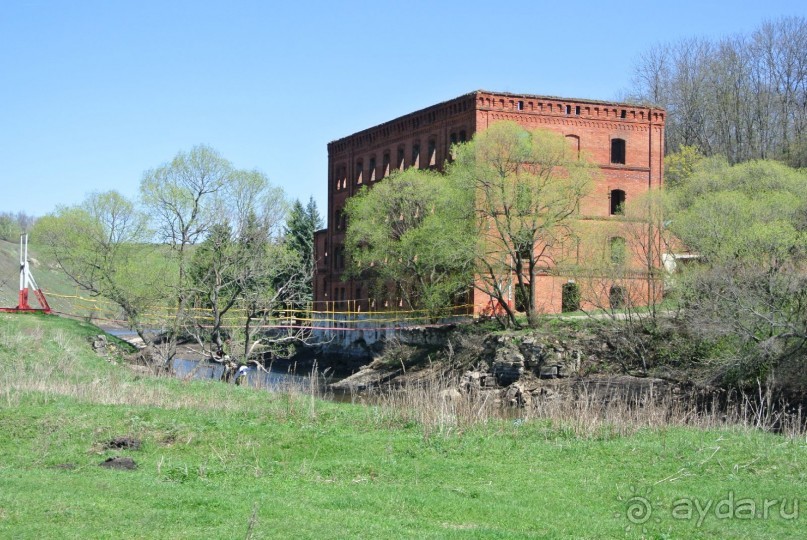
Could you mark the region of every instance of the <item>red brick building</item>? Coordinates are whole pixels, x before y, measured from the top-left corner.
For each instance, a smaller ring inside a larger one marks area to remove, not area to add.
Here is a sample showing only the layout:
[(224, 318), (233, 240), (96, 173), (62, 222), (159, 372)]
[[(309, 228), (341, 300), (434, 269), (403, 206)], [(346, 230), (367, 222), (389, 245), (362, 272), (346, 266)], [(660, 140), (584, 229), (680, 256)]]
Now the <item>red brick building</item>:
[[(506, 120), (514, 121), (528, 129), (547, 129), (564, 135), (572, 146), (595, 163), (601, 172), (590, 194), (581, 204), (579, 219), (590, 229), (610, 229), (622, 219), (621, 208), (625, 202), (663, 184), (664, 111), (657, 108), (599, 101), (492, 92), (479, 90), (426, 108), (328, 143), (328, 195), (327, 228), (316, 233), (315, 242), (316, 267), (314, 289), (315, 309), (369, 309), (368, 286), (360, 281), (341, 279), (346, 263), (344, 252), (345, 219), (342, 213), (346, 200), (364, 186), (380, 182), (394, 170), (411, 167), (440, 168), (447, 158), (452, 144), (465, 141), (495, 122)], [(547, 272), (541, 276), (537, 301), (545, 312), (560, 312), (564, 285), (572, 281), (569, 277)], [(473, 301), (475, 314), (489, 308), (489, 298), (474, 290)]]

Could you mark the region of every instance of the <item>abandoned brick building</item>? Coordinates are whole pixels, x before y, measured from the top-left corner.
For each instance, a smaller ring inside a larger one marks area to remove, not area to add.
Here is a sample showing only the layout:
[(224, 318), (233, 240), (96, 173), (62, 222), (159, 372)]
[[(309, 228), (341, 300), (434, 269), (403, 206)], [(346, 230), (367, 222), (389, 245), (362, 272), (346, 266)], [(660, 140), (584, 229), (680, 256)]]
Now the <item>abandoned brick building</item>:
[[(620, 215), (625, 202), (663, 184), (664, 111), (658, 108), (600, 101), (491, 92), (479, 90), (411, 113), (332, 142), (328, 144), (328, 194), (327, 227), (315, 234), (316, 266), (314, 284), (315, 309), (328, 311), (382, 309), (372, 302), (368, 285), (358, 280), (342, 280), (346, 262), (343, 245), (346, 226), (342, 211), (348, 198), (364, 186), (380, 182), (394, 170), (414, 167), (439, 169), (448, 158), (451, 144), (466, 141), (496, 121), (512, 120), (528, 129), (547, 129), (564, 135), (571, 146), (596, 164), (600, 172), (590, 193), (581, 204), (578, 220), (590, 229), (605, 231), (605, 243), (624, 246), (624, 239), (612, 230), (626, 219)], [(574, 279), (550, 270), (539, 276), (537, 301), (544, 313), (561, 312), (565, 295), (574, 284)], [(470, 300), (475, 315), (490, 309), (490, 298), (473, 289)], [(606, 294), (612, 304), (620, 302), (624, 291), (611, 285)], [(577, 248), (584, 260), (590, 248), (584, 245)], [(386, 303), (387, 307), (395, 306), (394, 300)]]

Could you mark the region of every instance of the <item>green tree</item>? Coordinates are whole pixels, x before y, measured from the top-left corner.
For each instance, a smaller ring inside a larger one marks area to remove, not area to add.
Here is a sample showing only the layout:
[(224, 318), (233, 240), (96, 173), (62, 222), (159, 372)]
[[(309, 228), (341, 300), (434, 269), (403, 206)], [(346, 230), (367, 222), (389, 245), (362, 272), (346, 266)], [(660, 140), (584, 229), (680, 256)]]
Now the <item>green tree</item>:
[(410, 168), (400, 173), (396, 173), (370, 189), (366, 187), (348, 201), (345, 210), (347, 217), (346, 251), (350, 262), (349, 275), (373, 282), (372, 295), (379, 299), (402, 298), (408, 308), (426, 310), (437, 318), (467, 292), (472, 281), (473, 232), (470, 211), (472, 204), (466, 193), (459, 190), (453, 180), (435, 172)]
[(195, 247), (189, 268), (189, 282), (183, 290), (188, 304), (182, 328), (195, 337), (200, 346), (212, 357), (225, 350), (231, 356), (244, 362), (266, 352), (283, 355), (291, 351), (290, 347), (307, 338), (303, 325), (293, 323), (293, 318), (284, 311), (289, 306), (305, 301), (300, 285), (311, 281), (311, 270), (304, 268), (298, 253), (288, 247), (286, 238), (283, 233), (287, 204), (283, 191), (271, 185), (265, 175), (256, 171), (232, 170), (227, 186), (217, 192), (215, 202), (216, 211), (203, 241)]
[(0, 216), (0, 239), (8, 241), (14, 241), (18, 237), (20, 232), (12, 216), (7, 213), (2, 213)]
[(188, 307), (194, 293), (189, 278), (191, 247), (204, 238), (214, 223), (233, 213), (233, 205), (229, 204), (224, 194), (233, 190), (235, 177), (232, 165), (211, 148), (206, 146), (195, 146), (189, 153), (181, 152), (169, 163), (145, 173), (140, 185), (141, 199), (150, 215), (157, 240), (167, 246), (169, 255), (177, 269), (175, 274), (165, 276), (175, 306), (174, 315), (166, 322), (167, 334), (162, 353), (167, 362), (176, 353), (176, 343), (185, 322), (189, 316)]
[(553, 272), (561, 256), (561, 245), (573, 237), (573, 224), (582, 198), (587, 194), (595, 169), (587, 160), (580, 158), (561, 135), (541, 130), (530, 131), (512, 122), (498, 122), (475, 136), (471, 142), (455, 147), (455, 160), (449, 168), (449, 174), (470, 200), (466, 203), (474, 209), (475, 255), (475, 287), (497, 301), (506, 313), (505, 323), (519, 326), (514, 310), (508, 303), (508, 288), (514, 279), (516, 297), (521, 300), (531, 324), (536, 318), (536, 277), (539, 272)]
[(122, 310), (131, 327), (149, 344), (151, 339), (147, 332), (153, 313), (164, 300), (166, 294), (165, 277), (173, 271), (172, 261), (154, 245), (147, 242), (151, 234), (147, 226), (147, 217), (136, 209), (136, 205), (115, 191), (90, 195), (81, 205), (59, 208), (53, 213), (38, 220), (33, 228), (32, 237), (36, 242), (44, 245), (65, 273), (80, 287), (94, 296), (102, 296), (116, 303)]
[(770, 161), (756, 161), (733, 166), (726, 164), (697, 170), (681, 188), (673, 191), (675, 205), (671, 223), (672, 230), (688, 248), (698, 255), (697, 263), (686, 267), (681, 283), (687, 323), (697, 332), (713, 337), (728, 336), (738, 346), (721, 366), (738, 379), (750, 380), (765, 374), (782, 361), (800, 358), (807, 343), (807, 234), (807, 173)]
[(300, 263), (305, 270), (302, 274), (296, 273), (300, 279), (297, 285), (300, 289), (301, 295), (307, 302), (313, 298), (313, 282), (306, 276), (313, 276), (314, 264), (314, 233), (323, 226), (315, 201), (312, 196), (306, 206), (302, 205), (299, 200), (295, 200), (289, 212), (285, 227), (285, 240), (287, 248), (298, 254)]
[(671, 187), (676, 187), (682, 183), (693, 174), (698, 164), (704, 157), (697, 147), (693, 146), (683, 146), (676, 152), (665, 156), (664, 161), (664, 181), (666, 186)]
[(226, 313), (235, 306), (241, 293), (241, 288), (238, 278), (241, 258), (229, 223), (223, 222), (212, 226), (209, 234), (193, 253), (189, 271), (190, 277), (189, 287), (192, 292), (191, 305), (197, 309), (210, 311), (210, 315), (190, 317), (188, 322), (194, 325), (190, 330), (204, 348), (209, 337), (212, 353), (222, 351), (227, 337), (224, 327)]

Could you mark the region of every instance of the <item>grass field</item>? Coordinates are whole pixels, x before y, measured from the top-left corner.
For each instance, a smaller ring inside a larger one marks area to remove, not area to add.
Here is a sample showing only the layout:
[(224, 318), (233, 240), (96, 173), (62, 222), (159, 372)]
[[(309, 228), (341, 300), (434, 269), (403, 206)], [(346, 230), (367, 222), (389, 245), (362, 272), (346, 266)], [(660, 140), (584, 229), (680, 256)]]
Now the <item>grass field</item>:
[[(229, 385), (140, 376), (93, 354), (87, 339), (99, 331), (90, 325), (54, 317), (0, 315), (0, 538), (740, 538), (803, 538), (807, 523), (807, 441), (803, 435), (785, 437), (744, 428), (703, 429), (659, 426), (620, 430), (600, 429), (584, 432), (566, 421), (485, 418), (471, 424), (449, 416), (429, 425), (409, 411), (387, 407), (322, 401), (300, 391), (273, 393)], [(111, 470), (97, 465), (112, 456), (132, 457), (136, 470)], [(143, 442), (139, 449), (108, 449), (108, 442), (123, 436)]]

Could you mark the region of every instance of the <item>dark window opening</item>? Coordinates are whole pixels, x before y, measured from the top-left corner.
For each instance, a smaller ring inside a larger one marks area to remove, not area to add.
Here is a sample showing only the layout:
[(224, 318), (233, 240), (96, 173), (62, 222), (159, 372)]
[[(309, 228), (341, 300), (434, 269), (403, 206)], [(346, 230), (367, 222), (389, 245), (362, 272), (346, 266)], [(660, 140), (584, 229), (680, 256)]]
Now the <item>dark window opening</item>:
[(403, 147), (400, 147), (397, 152), (397, 167), (399, 170), (403, 170), (405, 166), (405, 151)]
[(622, 110), (621, 109), (620, 118), (625, 119), (626, 117), (626, 110)]
[(575, 115), (579, 116), (581, 112), (581, 110), (580, 106), (576, 106), (575, 109)]
[(611, 164), (626, 164), (626, 145), (624, 139), (615, 138), (611, 140)]
[(562, 290), (562, 299), (561, 304), (562, 312), (572, 312), (580, 310), (580, 298), (581, 296), (579, 287), (576, 283), (570, 282), (563, 285)]
[(610, 215), (624, 215), (624, 206), (626, 198), (626, 195), (624, 191), (620, 189), (615, 189), (610, 192)]
[(389, 176), (390, 172), (390, 152), (385, 152), (383, 156), (382, 163), (382, 178)]
[(566, 114), (569, 115), (571, 114), (571, 107), (570, 105), (566, 105)]
[(334, 226), (337, 231), (342, 229), (343, 216), (343, 212), (342, 209), (337, 209), (335, 213), (334, 220)]
[(369, 181), (372, 182), (376, 180), (376, 161), (375, 157), (371, 157), (369, 161)]
[(621, 287), (615, 285), (610, 287), (609, 294), (609, 304), (612, 309), (621, 309), (625, 307), (627, 302), (627, 298), (625, 290)]
[(358, 184), (362, 184), (363, 182), (363, 164), (360, 160), (356, 164), (356, 183)]
[(420, 144), (413, 144), (412, 149), (412, 155), (411, 166), (416, 167), (414, 168), (419, 168), (420, 164)]
[(524, 102), (522, 101), (518, 101), (517, 105), (517, 109), (520, 111), (524, 109)]
[(432, 139), (428, 141), (428, 163), (429, 167), (435, 167), (437, 162), (436, 151), (436, 141)]
[(516, 286), (515, 295), (515, 308), (517, 312), (527, 312), (530, 304), (528, 296), (529, 296), (529, 287), (526, 283), (523, 288), (519, 286)]
[(626, 259), (626, 240), (622, 237), (612, 237), (610, 240), (610, 259), (613, 265), (621, 265), (625, 263)]
[(459, 133), (459, 141), (462, 142), (466, 142), (467, 139), (466, 132), (465, 130), (461, 130)]
[(452, 145), (457, 143), (458, 139), (457, 138), (457, 134), (455, 133), (451, 133), (450, 136), (450, 142)]

